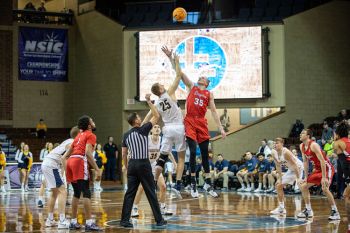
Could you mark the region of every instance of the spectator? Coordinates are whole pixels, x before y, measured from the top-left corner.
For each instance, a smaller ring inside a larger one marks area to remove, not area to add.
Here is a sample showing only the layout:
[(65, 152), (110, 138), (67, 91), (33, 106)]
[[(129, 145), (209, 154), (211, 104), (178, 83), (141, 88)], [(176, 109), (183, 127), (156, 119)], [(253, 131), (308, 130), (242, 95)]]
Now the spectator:
[(43, 2), (41, 2), (40, 6), (37, 10), (41, 12), (46, 12), (46, 9), (44, 5), (46, 4)]
[(229, 171), (228, 170), (229, 166), (229, 162), (225, 159), (224, 159), (222, 154), (218, 154), (216, 164), (215, 162), (214, 169), (214, 182), (220, 178), (223, 178), (223, 191), (227, 191), (228, 189), (228, 185), (229, 177), (233, 177), (234, 175), (235, 174)]
[(44, 161), (43, 160), (45, 156), (45, 155), (49, 154), (47, 153), (48, 149), (49, 142), (46, 142), (45, 147), (41, 149), (39, 159), (40, 161)]
[(259, 184), (258, 189), (257, 189), (253, 192), (259, 192), (263, 191), (262, 187), (263, 183), (263, 178), (267, 171), (268, 161), (269, 160), (265, 159), (265, 155), (263, 153), (259, 153), (257, 157), (258, 159), (257, 168), (256, 168), (259, 181)]
[[(273, 192), (275, 188), (275, 179), (273, 173), (276, 173), (276, 167), (273, 158), (271, 154), (270, 153), (267, 157), (268, 162), (266, 168), (266, 172), (263, 177), (263, 187), (266, 192)], [(266, 185), (266, 181), (268, 181), (268, 186)]]
[(267, 141), (268, 140), (264, 139), (261, 141), (261, 145), (258, 149), (257, 154), (262, 153), (264, 153), (264, 151), (267, 146)]
[(338, 115), (338, 121), (340, 122), (345, 120), (346, 121), (350, 119), (350, 116), (349, 111), (345, 110), (347, 109), (342, 109)]
[(304, 126), (301, 120), (297, 119), (295, 123), (292, 128), (291, 132), (290, 133), (290, 137), (299, 137), (299, 136), (301, 132), (304, 128)]
[[(252, 188), (250, 184), (251, 180), (251, 179), (248, 178), (251, 177), (256, 167), (257, 162), (255, 158), (253, 158), (252, 154), (249, 150), (244, 156), (246, 161), (244, 165), (242, 166), (240, 171), (238, 171), (237, 176), (238, 180), (240, 183), (242, 187), (236, 191), (242, 191), (249, 192), (253, 190), (254, 190), (254, 182)], [(246, 183), (247, 185), (246, 187), (243, 181), (243, 179)]]
[(4, 181), (5, 171), (4, 173), (6, 166), (6, 155), (2, 150), (2, 146), (0, 143), (0, 192), (6, 193), (6, 190), (4, 185)]
[(327, 121), (324, 121), (323, 124), (323, 129), (322, 133), (321, 140), (318, 140), (317, 142), (321, 147), (322, 149), (323, 147), (326, 143), (328, 141), (331, 139), (332, 139), (333, 131), (331, 127), (330, 128)]
[[(103, 150), (102, 151), (102, 146), (101, 144), (97, 144), (96, 149), (93, 155), (96, 163), (99, 168), (103, 173), (104, 167), (104, 166), (107, 162), (107, 158)], [(96, 176), (95, 171), (94, 172), (94, 190), (102, 192), (103, 190), (101, 186), (101, 182), (100, 180), (98, 181), (95, 180)]]
[(220, 121), (223, 128), (225, 132), (228, 132), (229, 131), (230, 123), (230, 118), (227, 113), (227, 109), (225, 107), (224, 110), (224, 114), (220, 116)]
[(111, 180), (116, 181), (116, 167), (118, 156), (118, 149), (117, 145), (113, 142), (114, 140), (112, 136), (109, 136), (108, 139), (108, 143), (105, 144), (103, 148), (104, 151), (107, 157), (106, 171), (105, 174), (105, 180)]
[(29, 2), (25, 5), (24, 10), (35, 11), (36, 11), (36, 9), (32, 2)]
[(37, 137), (40, 138), (46, 138), (47, 129), (47, 125), (45, 124), (43, 119), (40, 119), (39, 122), (36, 127)]
[(20, 146), (21, 147), (17, 149), (15, 157), (16, 163), (18, 161), (20, 153), (23, 152), (24, 146), (25, 146), (25, 142), (21, 142)]
[(323, 149), (329, 158), (332, 156), (333, 152), (333, 145), (334, 143), (332, 138), (329, 140), (328, 140), (326, 144), (325, 144)]

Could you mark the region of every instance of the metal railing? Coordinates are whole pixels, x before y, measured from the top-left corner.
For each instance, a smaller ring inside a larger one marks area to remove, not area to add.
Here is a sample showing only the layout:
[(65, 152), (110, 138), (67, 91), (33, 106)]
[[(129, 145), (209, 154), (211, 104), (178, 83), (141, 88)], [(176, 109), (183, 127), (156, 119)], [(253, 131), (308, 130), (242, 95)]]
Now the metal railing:
[(27, 10), (13, 10), (13, 20), (17, 22), (31, 23), (48, 24), (68, 25), (72, 25), (73, 23), (73, 19), (74, 15), (72, 11), (66, 12), (46, 12)]

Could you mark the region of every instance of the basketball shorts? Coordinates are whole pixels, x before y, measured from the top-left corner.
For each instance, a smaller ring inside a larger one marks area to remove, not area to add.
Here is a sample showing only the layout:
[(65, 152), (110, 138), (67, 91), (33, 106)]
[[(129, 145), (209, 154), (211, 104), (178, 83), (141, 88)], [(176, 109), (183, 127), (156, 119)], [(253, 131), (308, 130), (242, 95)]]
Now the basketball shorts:
[(66, 175), (67, 183), (75, 183), (79, 180), (87, 180), (89, 179), (89, 175), (88, 166), (87, 160), (85, 156), (76, 155), (72, 155), (67, 161)]
[[(156, 168), (155, 170), (157, 162), (155, 161), (151, 163), (152, 171), (153, 176), (155, 177), (156, 173)], [(161, 177), (163, 177), (162, 173), (161, 173), (158, 179)]]
[[(320, 185), (321, 184), (322, 176), (322, 172), (320, 167), (319, 169), (315, 169), (315, 171), (309, 175), (307, 179), (307, 183), (311, 183), (316, 185)], [(331, 183), (334, 175), (334, 168), (330, 164), (326, 163), (326, 176), (329, 180), (329, 183)]]
[(188, 137), (197, 142), (198, 143), (200, 143), (210, 139), (210, 135), (209, 134), (207, 120), (204, 118), (197, 118), (185, 117), (184, 121), (186, 137)]
[(47, 186), (50, 189), (55, 188), (59, 188), (60, 186), (65, 185), (64, 178), (63, 180), (62, 172), (60, 166), (60, 164), (55, 161), (51, 159), (45, 159), (41, 167), (43, 175), (44, 179), (45, 178)]
[(173, 145), (175, 145), (175, 150), (178, 152), (184, 151), (186, 150), (185, 133), (185, 128), (183, 124), (169, 124), (164, 126), (162, 130), (163, 134), (162, 139), (162, 143), (160, 151), (164, 153), (170, 153), (172, 150)]
[[(296, 180), (298, 179), (297, 175), (293, 170), (289, 169), (288, 170), (288, 171), (282, 175), (281, 181), (282, 185), (287, 185), (285, 184), (293, 185)], [(299, 173), (301, 177), (300, 178), (302, 177), (303, 173), (303, 169), (299, 168)]]

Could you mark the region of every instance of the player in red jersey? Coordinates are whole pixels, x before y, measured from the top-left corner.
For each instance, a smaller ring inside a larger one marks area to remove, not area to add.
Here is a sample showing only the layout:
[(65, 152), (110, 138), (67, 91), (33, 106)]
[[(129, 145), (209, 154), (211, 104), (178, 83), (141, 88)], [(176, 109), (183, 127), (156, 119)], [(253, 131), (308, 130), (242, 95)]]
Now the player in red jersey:
[[(305, 209), (296, 216), (299, 218), (308, 218), (313, 217), (313, 212), (311, 208), (309, 188), (315, 185), (322, 185), (322, 189), (323, 193), (327, 196), (329, 204), (331, 205), (331, 214), (328, 219), (331, 220), (339, 220), (340, 216), (338, 211), (332, 194), (329, 190), (329, 186), (331, 183), (334, 173), (334, 169), (330, 162), (325, 153), (322, 152), (320, 146), (315, 142), (311, 139), (312, 135), (312, 131), (309, 129), (304, 129), (300, 135), (300, 139), (302, 142), (300, 145), (300, 150), (302, 153), (304, 165), (305, 180), (299, 181), (299, 186), (301, 189), (303, 198), (305, 202)], [(313, 171), (310, 175), (308, 174), (309, 168), (309, 161), (313, 162)]]
[(181, 71), (181, 78), (189, 92), (186, 102), (186, 115), (184, 119), (185, 131), (187, 141), (189, 146), (190, 152), (191, 185), (191, 197), (199, 197), (196, 185), (195, 175), (196, 165), (196, 147), (198, 142), (200, 148), (202, 159), (202, 163), (205, 173), (205, 185), (203, 186), (204, 190), (214, 197), (218, 196), (216, 192), (212, 189), (211, 184), (208, 156), (208, 148), (210, 136), (209, 134), (207, 121), (205, 115), (207, 111), (207, 107), (209, 107), (216, 124), (223, 138), (225, 138), (226, 134), (221, 124), (219, 117), (217, 113), (213, 94), (207, 88), (210, 82), (208, 78), (203, 76), (199, 77), (196, 85)]
[(341, 122), (337, 127), (335, 131), (334, 136), (335, 141), (333, 146), (334, 150), (334, 151), (338, 156), (338, 165), (342, 168), (345, 181), (346, 185), (343, 196), (344, 196), (345, 202), (346, 211), (348, 220), (348, 232), (350, 233), (350, 186), (349, 188), (350, 180), (350, 146), (349, 131), (350, 129), (346, 122)]
[(76, 230), (81, 228), (80, 224), (77, 221), (77, 214), (79, 199), (82, 192), (84, 199), (84, 206), (86, 222), (85, 231), (99, 231), (100, 229), (95, 223), (91, 216), (91, 195), (89, 187), (89, 175), (88, 164), (96, 171), (96, 178), (98, 181), (101, 177), (101, 171), (94, 160), (93, 153), (96, 142), (96, 135), (91, 132), (96, 129), (95, 124), (89, 116), (82, 116), (78, 122), (79, 134), (75, 138), (68, 151), (62, 156), (62, 163), (66, 171), (67, 182), (72, 184), (74, 192), (74, 196), (72, 202), (72, 217), (70, 225), (70, 229)]

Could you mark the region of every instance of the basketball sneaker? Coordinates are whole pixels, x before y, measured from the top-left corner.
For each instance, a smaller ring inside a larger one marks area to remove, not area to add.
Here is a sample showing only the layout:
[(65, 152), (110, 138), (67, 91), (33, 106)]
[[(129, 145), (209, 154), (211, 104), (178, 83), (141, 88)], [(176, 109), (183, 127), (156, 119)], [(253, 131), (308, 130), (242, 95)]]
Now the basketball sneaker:
[(340, 220), (340, 215), (338, 211), (334, 210), (332, 210), (330, 215), (328, 219), (331, 220)]
[(133, 207), (131, 215), (131, 217), (139, 217), (138, 207), (137, 209), (137, 207)]
[(273, 215), (282, 215), (286, 214), (286, 209), (279, 206), (277, 208), (269, 212)]
[(195, 184), (191, 184), (191, 196), (194, 198), (198, 198), (199, 196), (199, 194), (197, 188)]
[(309, 210), (306, 208), (296, 216), (299, 218), (309, 218), (313, 217), (313, 211), (311, 209)]
[(73, 230), (77, 230), (81, 229), (81, 225), (80, 224), (76, 222), (76, 223), (71, 222), (69, 226), (69, 229)]
[(245, 188), (243, 185), (242, 187), (237, 190), (237, 192), (244, 192)]
[(161, 213), (162, 215), (166, 215), (167, 216), (173, 215), (173, 213), (168, 209), (166, 205), (160, 207)]
[(85, 231), (101, 231), (103, 230), (94, 223), (90, 223), (92, 224), (86, 224), (85, 227)]
[(69, 229), (70, 225), (70, 224), (69, 220), (65, 219), (66, 220), (60, 221), (58, 223), (58, 229)]
[(203, 187), (203, 189), (213, 197), (216, 197), (214, 198), (218, 197), (218, 195), (209, 184), (205, 183)]
[(182, 199), (182, 196), (180, 191), (181, 187), (179, 190), (178, 186), (174, 186), (176, 187), (171, 187), (171, 191), (176, 195), (176, 198), (181, 199)]
[(48, 218), (47, 217), (45, 224), (46, 227), (50, 227), (57, 226), (57, 222), (55, 220), (51, 220)]

